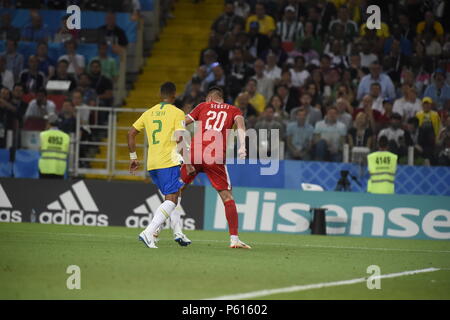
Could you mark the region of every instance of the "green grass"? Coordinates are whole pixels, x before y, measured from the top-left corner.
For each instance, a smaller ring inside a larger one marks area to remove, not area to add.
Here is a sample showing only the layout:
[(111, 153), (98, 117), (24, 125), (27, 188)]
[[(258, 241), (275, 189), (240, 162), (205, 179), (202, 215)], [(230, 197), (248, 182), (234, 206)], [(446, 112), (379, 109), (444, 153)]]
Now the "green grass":
[[(241, 233), (241, 239), (253, 246), (253, 250), (229, 249), (227, 232), (196, 231), (186, 232), (194, 243), (188, 247), (179, 247), (171, 238), (171, 232), (163, 230), (158, 249), (149, 249), (137, 240), (138, 230), (119, 227), (89, 227), (31, 224), (25, 223), (18, 224), (0, 223), (0, 299), (203, 299), (232, 294), (299, 285), (345, 280), (370, 276), (365, 272), (368, 266), (374, 264), (380, 266), (382, 274), (435, 267), (444, 269), (434, 272), (381, 280), (381, 290), (368, 290), (365, 283), (257, 297), (256, 299), (450, 299), (450, 241), (410, 240), (324, 236), (310, 236), (258, 233)], [(66, 285), (67, 275), (66, 270), (69, 265), (78, 265), (81, 270), (81, 290), (67, 290)]]

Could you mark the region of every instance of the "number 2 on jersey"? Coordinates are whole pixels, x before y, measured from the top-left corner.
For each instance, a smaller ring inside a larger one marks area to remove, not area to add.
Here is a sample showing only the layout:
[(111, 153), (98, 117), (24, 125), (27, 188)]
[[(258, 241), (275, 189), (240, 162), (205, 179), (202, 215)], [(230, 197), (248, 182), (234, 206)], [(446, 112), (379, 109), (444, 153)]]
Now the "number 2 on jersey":
[[(222, 129), (225, 123), (227, 117), (227, 113), (225, 111), (221, 111), (217, 112), (211, 110), (207, 112), (208, 118), (205, 125), (205, 129), (208, 130), (222, 131)], [(215, 120), (214, 124), (212, 126), (210, 122), (212, 121)]]
[(162, 124), (161, 120), (153, 120), (153, 123), (156, 123), (158, 126), (158, 128), (154, 130), (153, 129), (152, 136), (152, 144), (159, 144), (160, 141), (158, 140), (156, 140), (156, 133), (160, 132), (162, 129)]

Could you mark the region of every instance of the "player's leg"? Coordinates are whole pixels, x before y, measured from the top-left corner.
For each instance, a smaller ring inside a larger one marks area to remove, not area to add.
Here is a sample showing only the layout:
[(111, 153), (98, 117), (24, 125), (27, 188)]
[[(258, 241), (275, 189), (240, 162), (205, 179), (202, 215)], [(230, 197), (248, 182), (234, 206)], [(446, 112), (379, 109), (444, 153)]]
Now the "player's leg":
[(222, 164), (214, 164), (206, 167), (205, 172), (212, 185), (218, 192), (221, 198), (224, 205), (226, 218), (228, 223), (229, 228), (230, 240), (230, 248), (245, 248), (250, 249), (251, 247), (239, 240), (238, 231), (238, 215), (236, 205), (232, 193), (230, 180), (226, 166)]
[(158, 208), (154, 214), (153, 219), (144, 231), (140, 233), (139, 239), (145, 243), (149, 248), (156, 248), (154, 234), (158, 229), (170, 216), (174, 210), (178, 202), (178, 198), (179, 190), (183, 184), (179, 178), (179, 167), (172, 167), (163, 169), (151, 170), (150, 175), (153, 181), (165, 196), (165, 200)]
[(186, 246), (192, 243), (192, 241), (183, 233), (182, 228), (182, 222), (181, 217), (182, 213), (181, 202), (181, 196), (182, 192), (186, 187), (186, 185), (181, 188), (179, 192), (177, 205), (172, 213), (170, 217), (170, 225), (173, 232), (174, 240), (175, 241), (181, 246)]

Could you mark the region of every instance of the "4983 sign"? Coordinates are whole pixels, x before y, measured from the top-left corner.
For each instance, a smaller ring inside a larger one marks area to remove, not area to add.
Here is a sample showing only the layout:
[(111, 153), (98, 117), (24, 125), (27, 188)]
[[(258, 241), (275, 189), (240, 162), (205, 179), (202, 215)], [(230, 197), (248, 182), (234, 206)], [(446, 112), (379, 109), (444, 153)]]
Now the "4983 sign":
[[(124, 226), (132, 228), (145, 228), (151, 220), (155, 211), (164, 200), (163, 196), (154, 185), (140, 182), (111, 182), (96, 180), (65, 181), (3, 178), (0, 181), (0, 222), (36, 222), (46, 224), (56, 224), (94, 226)], [(190, 187), (184, 193), (181, 205), (183, 228), (189, 230), (201, 229), (203, 225), (203, 203), (204, 191), (203, 187)], [(165, 228), (169, 226), (167, 221)]]

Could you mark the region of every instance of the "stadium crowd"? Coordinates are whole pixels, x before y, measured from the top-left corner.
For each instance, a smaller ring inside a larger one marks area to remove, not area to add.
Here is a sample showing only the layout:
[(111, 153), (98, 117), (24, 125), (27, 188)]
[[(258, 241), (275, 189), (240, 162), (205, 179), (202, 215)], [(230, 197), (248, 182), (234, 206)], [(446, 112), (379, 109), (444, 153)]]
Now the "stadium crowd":
[[(450, 38), (449, 27), (450, 5), (447, 1), (434, 0), (373, 1), (367, 0), (307, 0), (251, 1), (225, 1), (223, 13), (212, 23), (208, 46), (201, 53), (198, 69), (186, 86), (186, 90), (178, 99), (179, 106), (188, 112), (204, 98), (205, 91), (212, 86), (219, 86), (225, 91), (226, 101), (240, 107), (249, 129), (280, 129), (280, 140), (285, 142), (286, 159), (341, 161), (344, 144), (354, 147), (365, 147), (375, 151), (379, 137), (387, 135), (390, 150), (399, 156), (399, 163), (407, 164), (408, 147), (413, 146), (415, 165), (450, 165), (450, 88), (448, 78), (450, 70)], [(366, 8), (373, 3), (381, 8), (381, 29), (368, 30)]]
[[(128, 40), (125, 32), (116, 22), (116, 10), (138, 12), (139, 8), (134, 5), (140, 1), (122, 1), (122, 7), (106, 7), (107, 1), (77, 1), (82, 8), (88, 10), (102, 10), (106, 11), (104, 24), (95, 30), (95, 37), (85, 41), (81, 34), (81, 30), (68, 30), (66, 22), (69, 15), (62, 16), (60, 28), (54, 33), (37, 9), (65, 9), (75, 1), (52, 0), (42, 2), (5, 0), (0, 2), (5, 10), (1, 12), (0, 39), (4, 44), (5, 51), (0, 52), (0, 148), (8, 147), (7, 132), (12, 132), (12, 150), (23, 147), (21, 135), (25, 130), (44, 130), (50, 115), (57, 114), (59, 121), (59, 128), (67, 133), (75, 133), (76, 123), (76, 106), (114, 106), (114, 89), (118, 82), (119, 62), (118, 55), (126, 51)], [(80, 113), (83, 140), (95, 140), (101, 138), (101, 131), (89, 128), (85, 124), (89, 123), (102, 124), (106, 122), (108, 116), (103, 112), (95, 112), (85, 110)], [(13, 11), (9, 9), (29, 8), (30, 23), (20, 30), (12, 25)], [(84, 42), (89, 42), (98, 47), (96, 55), (87, 60), (77, 47)], [(46, 90), (48, 82), (53, 80), (68, 81), (69, 86), (67, 91), (51, 92)], [(59, 44), (64, 48), (61, 55), (50, 57), (50, 47)], [(82, 146), (81, 155), (86, 154), (87, 149)], [(82, 166), (89, 165), (83, 162)], [(93, 3), (98, 6), (93, 8)], [(31, 47), (35, 52), (30, 52)]]

